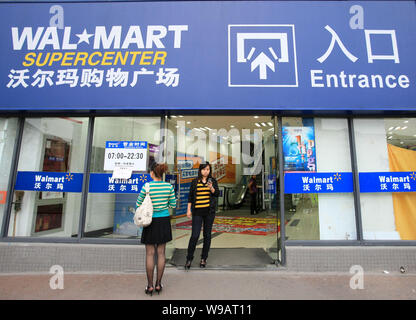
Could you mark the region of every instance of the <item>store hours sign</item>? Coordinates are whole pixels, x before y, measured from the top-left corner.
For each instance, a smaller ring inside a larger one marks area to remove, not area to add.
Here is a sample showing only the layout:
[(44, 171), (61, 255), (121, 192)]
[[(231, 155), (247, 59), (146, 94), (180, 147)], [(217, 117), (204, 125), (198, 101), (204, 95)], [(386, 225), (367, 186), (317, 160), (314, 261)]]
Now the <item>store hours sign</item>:
[(104, 170), (114, 171), (116, 167), (121, 168), (128, 168), (134, 171), (147, 171), (147, 162), (148, 154), (147, 150), (148, 144), (146, 141), (107, 141), (105, 151)]

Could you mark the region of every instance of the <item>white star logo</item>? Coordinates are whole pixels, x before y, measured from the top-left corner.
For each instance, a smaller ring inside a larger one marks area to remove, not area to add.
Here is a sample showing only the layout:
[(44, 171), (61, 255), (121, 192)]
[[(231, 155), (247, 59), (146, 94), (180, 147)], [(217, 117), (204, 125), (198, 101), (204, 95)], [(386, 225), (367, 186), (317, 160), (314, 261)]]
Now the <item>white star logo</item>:
[(86, 31), (86, 29), (84, 29), (82, 34), (76, 34), (77, 37), (79, 37), (79, 40), (77, 44), (80, 44), (82, 42), (87, 42), (85, 43), (89, 44), (89, 38), (94, 35), (92, 34), (88, 34)]

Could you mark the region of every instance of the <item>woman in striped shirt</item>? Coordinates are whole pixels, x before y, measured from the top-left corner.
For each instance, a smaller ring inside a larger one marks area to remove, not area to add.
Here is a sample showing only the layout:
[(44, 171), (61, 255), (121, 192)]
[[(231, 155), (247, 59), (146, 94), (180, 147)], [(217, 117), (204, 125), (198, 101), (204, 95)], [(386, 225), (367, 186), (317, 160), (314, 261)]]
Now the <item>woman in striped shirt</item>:
[[(155, 162), (151, 167), (150, 174), (153, 181), (149, 182), (149, 194), (152, 201), (153, 209), (152, 223), (148, 226), (143, 228), (141, 243), (144, 243), (146, 247), (146, 268), (148, 283), (145, 293), (152, 295), (154, 289), (159, 294), (163, 287), (161, 281), (165, 267), (165, 251), (166, 243), (172, 240), (172, 235), (170, 219), (168, 208), (176, 208), (176, 200), (172, 184), (162, 181), (163, 175), (168, 169), (166, 164), (158, 164)], [(136, 207), (139, 207), (142, 203), (146, 196), (146, 192), (143, 187), (137, 199)], [(153, 277), (155, 265), (154, 256), (157, 250), (157, 278), (155, 286), (153, 288)]]
[(216, 204), (216, 199), (219, 195), (219, 190), (217, 182), (211, 175), (211, 166), (208, 162), (199, 166), (198, 174), (198, 178), (194, 179), (191, 184), (188, 200), (188, 209), (187, 214), (188, 218), (192, 218), (192, 234), (189, 241), (185, 269), (190, 269), (190, 268), (194, 255), (195, 248), (200, 235), (202, 224), (203, 226), (203, 235), (204, 239), (200, 265), (201, 269), (205, 267), (211, 242), (211, 232), (215, 216)]

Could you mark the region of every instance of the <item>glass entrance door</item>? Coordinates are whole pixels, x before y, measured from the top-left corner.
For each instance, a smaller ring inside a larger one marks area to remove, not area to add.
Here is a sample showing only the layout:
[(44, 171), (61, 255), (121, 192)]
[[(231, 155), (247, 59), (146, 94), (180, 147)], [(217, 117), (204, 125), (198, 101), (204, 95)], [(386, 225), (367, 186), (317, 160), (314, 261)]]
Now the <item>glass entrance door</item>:
[[(208, 266), (214, 267), (235, 266), (263, 266), (273, 264), (278, 258), (279, 209), (277, 191), (277, 157), (276, 153), (277, 135), (277, 122), (269, 116), (178, 116), (168, 118), (166, 125), (168, 130), (165, 139), (166, 143), (165, 158), (169, 166), (169, 178), (175, 185), (178, 202), (173, 221), (174, 237), (173, 245), (176, 250), (171, 261), (178, 266), (184, 265), (186, 253), (192, 229), (192, 220), (186, 216), (190, 184), (198, 175), (198, 168), (201, 163), (210, 162), (212, 169), (212, 175), (218, 182), (220, 194), (217, 200), (217, 209), (212, 231)], [(199, 261), (201, 251), (203, 244), (203, 233), (201, 232), (195, 255), (195, 261)]]

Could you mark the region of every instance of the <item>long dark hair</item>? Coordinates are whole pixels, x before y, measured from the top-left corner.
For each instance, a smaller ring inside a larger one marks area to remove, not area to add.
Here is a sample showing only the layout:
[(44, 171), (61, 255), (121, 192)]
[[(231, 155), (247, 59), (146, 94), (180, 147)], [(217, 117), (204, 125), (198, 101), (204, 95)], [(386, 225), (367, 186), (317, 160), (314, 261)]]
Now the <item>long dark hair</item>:
[(208, 165), (210, 169), (210, 170), (209, 174), (207, 178), (207, 179), (212, 178), (210, 179), (214, 178), (212, 176), (212, 168), (209, 162), (205, 162), (207, 163), (203, 163), (199, 165), (198, 174), (198, 180), (202, 180), (202, 173), (201, 171), (207, 167)]

